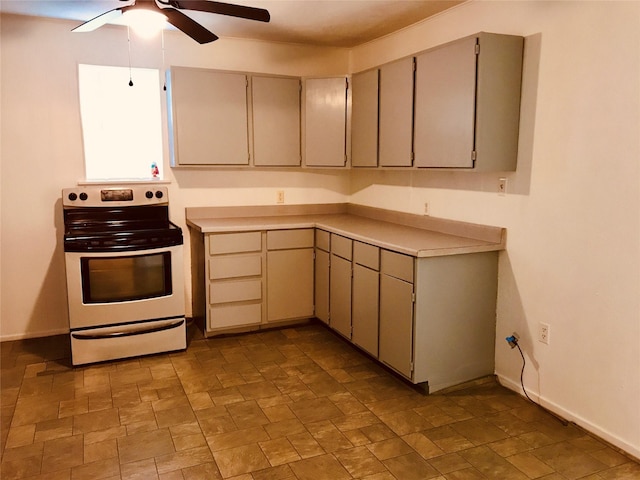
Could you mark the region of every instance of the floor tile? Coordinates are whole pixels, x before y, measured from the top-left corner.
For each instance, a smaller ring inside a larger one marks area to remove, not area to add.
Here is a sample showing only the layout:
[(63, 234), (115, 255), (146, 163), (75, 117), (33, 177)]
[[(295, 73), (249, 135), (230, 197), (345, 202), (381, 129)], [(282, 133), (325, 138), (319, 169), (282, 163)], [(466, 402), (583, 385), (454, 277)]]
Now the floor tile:
[(148, 432), (144, 432), (117, 438), (118, 449), (120, 460), (123, 464), (165, 455), (175, 451), (171, 437), (168, 429), (163, 429)]
[(330, 455), (322, 455), (292, 463), (290, 466), (299, 480), (345, 480), (351, 478), (351, 476), (334, 456)]
[(290, 463), (302, 459), (287, 438), (279, 438), (272, 440), (258, 442), (258, 444), (272, 466), (277, 466)]
[(413, 449), (405, 442), (400, 438), (391, 438), (393, 439), (384, 440), (376, 443), (370, 444), (366, 446), (379, 460), (384, 460), (413, 452)]
[(42, 459), (42, 473), (52, 472), (63, 469), (76, 467), (84, 464), (84, 457), (83, 438), (80, 434), (70, 437), (51, 440), (44, 442), (44, 449)]
[(271, 466), (269, 462), (257, 444), (253, 444), (222, 450), (214, 452), (213, 455), (223, 478), (227, 478), (267, 468)]
[(561, 442), (549, 446), (536, 449), (531, 452), (535, 457), (552, 467), (556, 471), (571, 480), (581, 478), (589, 474), (596, 473), (606, 469), (606, 465), (587, 453), (582, 451), (575, 446), (568, 442)]
[(441, 475), (438, 471), (416, 453), (413, 452), (406, 455), (391, 458), (384, 461), (384, 464), (393, 475), (397, 478), (405, 480), (423, 480), (433, 478)]
[(0, 445), (2, 456), (0, 474), (3, 480), (323, 480), (357, 479), (368, 480), (473, 480), (477, 479), (524, 480), (640, 480), (640, 464), (571, 423), (567, 426), (526, 400), (488, 378), (424, 396), (322, 326), (313, 324), (206, 339), (191, 328), (187, 351), (71, 368), (68, 335), (0, 344)]
[(357, 447), (350, 449), (342, 450), (335, 453), (335, 456), (349, 473), (356, 478), (361, 478), (383, 472), (387, 472), (387, 470), (383, 463), (378, 460), (366, 447)]

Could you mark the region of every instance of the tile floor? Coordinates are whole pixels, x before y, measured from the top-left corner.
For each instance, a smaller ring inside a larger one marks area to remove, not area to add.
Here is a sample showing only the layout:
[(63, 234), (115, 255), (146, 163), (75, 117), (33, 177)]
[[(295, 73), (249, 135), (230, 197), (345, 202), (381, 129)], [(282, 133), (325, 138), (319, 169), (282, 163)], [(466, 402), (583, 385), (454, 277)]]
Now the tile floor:
[(573, 425), (565, 426), (519, 396), (503, 388), (490, 379), (440, 394), (421, 395), (321, 326), (313, 324), (298, 327), (206, 340), (192, 327), (188, 351), (71, 369), (65, 336), (1, 344), (1, 478), (57, 480), (108, 479), (174, 480), (211, 479), (255, 480), (298, 479), (439, 480), (486, 479), (640, 479), (640, 465)]

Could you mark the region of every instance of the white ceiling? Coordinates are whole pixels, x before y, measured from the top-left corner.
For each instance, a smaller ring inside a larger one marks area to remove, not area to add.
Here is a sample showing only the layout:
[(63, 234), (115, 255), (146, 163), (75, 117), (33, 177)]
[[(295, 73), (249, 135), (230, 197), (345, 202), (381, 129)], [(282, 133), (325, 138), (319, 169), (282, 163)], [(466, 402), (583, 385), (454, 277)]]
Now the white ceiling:
[[(223, 3), (232, 3), (268, 9), (271, 15), (271, 22), (265, 23), (208, 13), (183, 11), (220, 37), (236, 37), (281, 42), (340, 47), (351, 47), (362, 44), (415, 23), (461, 3), (466, 0), (234, 0)], [(107, 11), (133, 3), (133, 0), (124, 1), (114, 0), (0, 0), (0, 12), (74, 20), (81, 23)]]

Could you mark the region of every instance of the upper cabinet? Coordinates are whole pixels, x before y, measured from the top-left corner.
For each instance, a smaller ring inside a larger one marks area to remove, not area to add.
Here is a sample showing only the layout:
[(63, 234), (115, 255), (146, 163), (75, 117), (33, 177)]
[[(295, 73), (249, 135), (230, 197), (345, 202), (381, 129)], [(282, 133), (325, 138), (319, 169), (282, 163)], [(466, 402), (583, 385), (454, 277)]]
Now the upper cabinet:
[(427, 168), (487, 172), (515, 171), (517, 159), (524, 38), (517, 36), (487, 33), (479, 33), (353, 75), (349, 83), (346, 77), (306, 78), (211, 70), (173, 66), (168, 77), (168, 102), (172, 166), (319, 167)]
[(523, 46), (523, 37), (483, 33), (423, 52), (416, 57), (414, 146), (415, 166), (422, 167), (471, 169), (475, 171), (515, 171), (517, 157)]
[(170, 118), (172, 124), (172, 165), (249, 165), (247, 82), (247, 75), (203, 69), (175, 67), (170, 72), (169, 92)]
[(300, 166), (301, 162), (300, 139), (300, 93), (301, 87), (300, 78), (253, 76), (252, 81), (253, 144), (254, 162), (255, 166)]
[(305, 165), (309, 167), (344, 167), (346, 163), (346, 127), (347, 105), (347, 77), (337, 77), (335, 78), (310, 78), (305, 80), (304, 109)]
[(351, 78), (352, 99), (351, 144), (351, 166), (356, 167), (376, 167), (378, 163), (378, 118), (379, 96), (379, 69), (374, 69), (356, 74)]
[(379, 145), (379, 165), (385, 167), (410, 167), (412, 163), (413, 107), (414, 66), (412, 57), (407, 57), (395, 62), (383, 65), (380, 69)]
[(300, 79), (296, 77), (263, 76), (194, 68), (172, 67), (169, 77), (168, 96), (172, 158), (172, 166), (212, 165), (217, 166), (301, 166), (300, 118)]

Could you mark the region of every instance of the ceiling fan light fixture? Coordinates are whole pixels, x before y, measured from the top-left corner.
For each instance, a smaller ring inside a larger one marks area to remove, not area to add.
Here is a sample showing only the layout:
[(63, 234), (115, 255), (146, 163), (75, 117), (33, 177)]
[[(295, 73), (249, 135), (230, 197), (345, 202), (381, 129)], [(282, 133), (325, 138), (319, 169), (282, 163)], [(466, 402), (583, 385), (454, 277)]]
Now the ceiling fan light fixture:
[(122, 17), (123, 22), (130, 27), (140, 36), (146, 38), (150, 38), (158, 34), (165, 26), (167, 21), (167, 17), (159, 11), (157, 11), (145, 8), (134, 8), (126, 10)]

